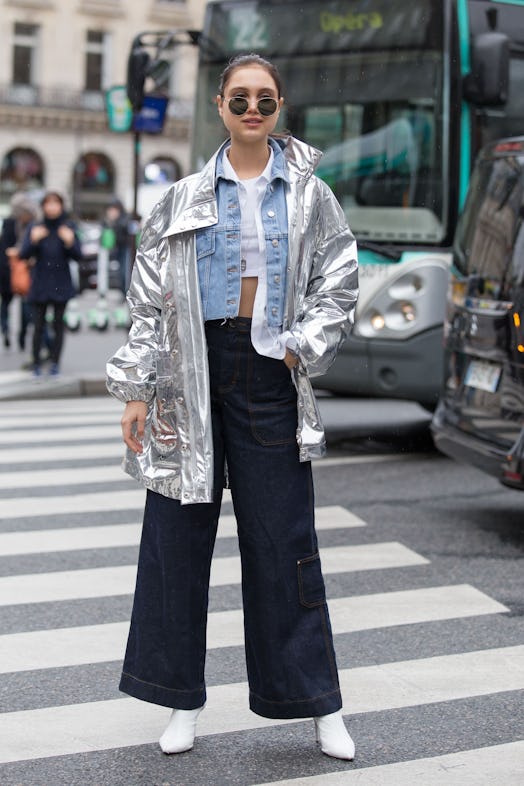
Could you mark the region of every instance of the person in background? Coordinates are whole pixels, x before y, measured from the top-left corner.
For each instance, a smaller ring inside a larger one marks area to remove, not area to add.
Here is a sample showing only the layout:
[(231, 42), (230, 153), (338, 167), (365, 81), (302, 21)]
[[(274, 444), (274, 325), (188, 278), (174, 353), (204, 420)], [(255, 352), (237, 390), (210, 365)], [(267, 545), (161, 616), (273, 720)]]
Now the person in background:
[[(10, 203), (10, 215), (3, 220), (0, 238), (0, 294), (1, 298), (0, 315), (1, 328), (6, 349), (11, 346), (10, 331), (9, 307), (13, 297), (10, 282), (10, 271), (9, 260), (11, 255), (18, 254), (18, 247), (29, 224), (38, 217), (38, 208), (32, 199), (23, 192), (17, 192), (12, 197)], [(26, 297), (21, 297), (20, 328), (17, 336), (19, 348), (24, 350), (27, 329), (31, 319), (31, 309)]]
[(71, 275), (69, 263), (70, 259), (80, 260), (82, 255), (79, 239), (75, 231), (73, 222), (69, 220), (65, 212), (63, 197), (57, 192), (48, 190), (41, 202), (43, 220), (32, 224), (27, 230), (19, 251), (20, 259), (34, 259), (32, 283), (28, 298), (33, 310), (34, 329), (33, 340), (33, 376), (41, 377), (41, 353), (47, 309), (51, 306), (53, 310), (53, 341), (50, 352), (50, 376), (58, 375), (64, 335), (64, 314), (67, 303), (76, 294)]
[(110, 252), (110, 259), (118, 261), (119, 267), (119, 279), (120, 289), (123, 295), (126, 293), (128, 281), (129, 236), (128, 227), (129, 219), (121, 200), (115, 199), (106, 207), (103, 228), (111, 229), (114, 233), (114, 244), (113, 248)]
[(309, 377), (325, 373), (351, 328), (358, 291), (356, 243), (331, 189), (313, 174), (321, 153), (291, 136), (273, 135), (283, 102), (280, 77), (274, 65), (255, 54), (235, 58), (224, 71), (216, 100), (219, 113), (230, 136), (200, 172), (174, 183), (153, 211), (142, 232), (128, 294), (132, 325), (127, 343), (107, 362), (108, 391), (126, 404), (121, 423), (127, 454), (125, 469), (145, 484), (147, 493), (134, 604), (120, 689), (136, 698), (174, 708), (159, 744), (164, 753), (175, 754), (193, 748), (197, 719), (206, 701), (204, 673), (209, 579), (226, 470), (237, 522), (242, 566), (245, 646), (251, 711), (270, 719), (314, 718), (317, 739), (324, 754), (351, 761), (356, 749), (345, 727), (337, 668), (314, 522), (314, 498), (311, 459), (325, 453), (325, 437)]

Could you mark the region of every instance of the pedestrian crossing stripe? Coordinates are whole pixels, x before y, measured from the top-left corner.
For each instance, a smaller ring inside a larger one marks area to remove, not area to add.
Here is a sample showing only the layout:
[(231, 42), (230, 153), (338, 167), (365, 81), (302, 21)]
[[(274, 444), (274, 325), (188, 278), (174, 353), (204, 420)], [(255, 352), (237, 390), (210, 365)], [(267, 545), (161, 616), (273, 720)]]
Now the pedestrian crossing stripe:
[(76, 413), (72, 414), (68, 414), (57, 412), (55, 408), (55, 411), (46, 413), (44, 419), (39, 411), (38, 418), (34, 419), (35, 423), (25, 414), (15, 415), (0, 416), (0, 442), (6, 433), (15, 432), (21, 435), (28, 430), (32, 435), (36, 422), (37, 427), (42, 427), (42, 422), (44, 422), (46, 427), (46, 431), (52, 426), (56, 426), (62, 429), (66, 426), (71, 426), (84, 428), (103, 424), (118, 425), (119, 415), (118, 411), (98, 412), (85, 412), (80, 416)]
[(103, 438), (108, 439), (118, 437), (122, 439), (121, 427), (116, 423), (98, 426), (94, 425), (81, 426), (77, 422), (76, 426), (56, 429), (50, 428), (34, 428), (22, 433), (19, 429), (9, 430), (1, 430), (0, 435), (0, 449), (23, 442), (29, 442), (33, 443), (40, 442), (48, 444), (55, 442), (76, 442), (83, 439)]
[[(499, 786), (521, 786), (524, 782), (524, 742), (520, 741), (444, 755), (360, 769), (348, 770), (293, 779), (278, 780), (278, 786), (352, 786), (356, 784), (360, 786), (428, 786)], [(255, 785), (257, 786), (277, 786), (274, 782)]]
[[(79, 460), (92, 460), (101, 461), (105, 459), (114, 459), (118, 467), (124, 452), (121, 439), (115, 439), (114, 442), (106, 441), (92, 441), (67, 445), (49, 445), (45, 447), (33, 446), (29, 447), (11, 446), (6, 450), (2, 450), (0, 444), (0, 467), (7, 469), (12, 466), (17, 465), (37, 464), (45, 462), (47, 467), (54, 462), (61, 462)], [(5, 476), (13, 478), (13, 472), (6, 472)], [(126, 478), (119, 466), (121, 478)], [(57, 469), (47, 471), (54, 472), (57, 479)], [(14, 484), (10, 488), (17, 488)]]
[[(507, 612), (507, 608), (469, 585), (456, 585), (332, 599), (328, 604), (334, 635), (373, 629)], [(129, 625), (128, 621), (122, 622), (11, 634), (0, 636), (0, 672), (16, 672), (119, 660), (123, 658)], [(241, 609), (210, 613), (208, 617), (207, 636), (208, 649), (243, 645), (243, 614)]]
[(63, 486), (85, 484), (115, 483), (119, 481), (124, 482), (128, 481), (132, 488), (136, 489), (136, 484), (125, 475), (120, 466), (118, 464), (107, 466), (96, 466), (88, 467), (51, 469), (11, 472), (0, 475), (0, 490), (27, 489), (42, 487), (47, 487), (58, 482)]
[[(24, 604), (131, 594), (134, 590), (136, 565), (125, 565), (89, 569), (31, 574), (19, 574), (0, 578), (0, 606)], [(429, 561), (399, 543), (391, 542), (324, 548), (321, 553), (322, 570), (324, 574), (329, 574), (403, 567), (425, 564)], [(240, 557), (217, 557), (212, 560), (210, 586), (221, 586), (241, 583)]]
[[(339, 675), (344, 704), (353, 713), (369, 713), (418, 705), (449, 701), (520, 689), (524, 679), (524, 645), (340, 670)], [(170, 714), (167, 708), (130, 698), (118, 699), (13, 712), (0, 715), (1, 762), (17, 761), (147, 744), (157, 741)], [(248, 685), (242, 682), (209, 687), (206, 709), (199, 718), (198, 736), (215, 735), (298, 722), (297, 718), (287, 721), (263, 718), (248, 710)], [(312, 721), (308, 719), (312, 742), (314, 738)]]
[[(119, 524), (115, 525), (105, 525), (0, 533), (0, 557), (26, 554), (58, 552), (77, 550), (122, 547), (139, 545), (141, 530), (141, 524)], [(342, 529), (364, 527), (365, 523), (361, 518), (339, 506), (328, 506), (315, 509), (316, 530)], [(235, 537), (237, 533), (236, 518), (232, 515), (221, 515), (219, 522), (217, 538)]]

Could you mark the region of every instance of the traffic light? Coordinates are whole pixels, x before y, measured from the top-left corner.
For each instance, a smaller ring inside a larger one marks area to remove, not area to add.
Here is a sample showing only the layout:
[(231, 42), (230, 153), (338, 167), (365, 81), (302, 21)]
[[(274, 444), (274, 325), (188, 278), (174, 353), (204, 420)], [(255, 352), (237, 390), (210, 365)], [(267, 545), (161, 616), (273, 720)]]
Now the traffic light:
[(140, 45), (134, 44), (129, 55), (127, 73), (127, 94), (134, 111), (139, 112), (143, 104), (145, 80), (148, 73), (151, 59), (149, 53)]

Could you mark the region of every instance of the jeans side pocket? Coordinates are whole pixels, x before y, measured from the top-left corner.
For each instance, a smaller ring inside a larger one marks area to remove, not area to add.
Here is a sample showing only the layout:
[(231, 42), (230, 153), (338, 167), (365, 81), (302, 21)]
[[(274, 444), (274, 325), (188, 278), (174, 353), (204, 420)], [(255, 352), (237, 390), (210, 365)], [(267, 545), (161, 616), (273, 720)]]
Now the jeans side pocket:
[(320, 555), (317, 553), (297, 561), (299, 594), (300, 604), (308, 608), (314, 608), (325, 604), (326, 600), (324, 583), (321, 568)]

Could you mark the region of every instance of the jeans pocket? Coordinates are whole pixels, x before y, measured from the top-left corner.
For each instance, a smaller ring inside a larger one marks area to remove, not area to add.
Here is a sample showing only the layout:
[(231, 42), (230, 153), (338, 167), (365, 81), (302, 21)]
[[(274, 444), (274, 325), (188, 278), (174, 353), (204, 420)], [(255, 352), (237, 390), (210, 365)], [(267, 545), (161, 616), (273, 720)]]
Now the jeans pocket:
[(259, 355), (250, 356), (248, 375), (248, 408), (252, 434), (258, 443), (265, 446), (289, 445), (296, 443), (296, 435), (298, 422), (296, 393), (289, 370), (283, 361)]
[(318, 552), (317, 553), (297, 561), (298, 579), (300, 604), (308, 608), (312, 608), (324, 605), (326, 601), (324, 583), (321, 568), (320, 556)]

